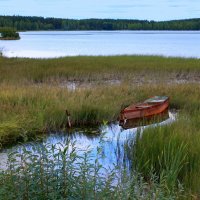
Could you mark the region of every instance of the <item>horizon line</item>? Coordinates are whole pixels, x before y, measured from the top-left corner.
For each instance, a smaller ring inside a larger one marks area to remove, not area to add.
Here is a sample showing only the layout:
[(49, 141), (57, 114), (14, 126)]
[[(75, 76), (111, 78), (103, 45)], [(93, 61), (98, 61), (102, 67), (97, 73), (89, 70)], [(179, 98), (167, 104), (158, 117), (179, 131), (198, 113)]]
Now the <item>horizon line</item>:
[(128, 20), (132, 21), (131, 20), (141, 21), (158, 22), (163, 22), (172, 21), (176, 21), (191, 20), (200, 19), (200, 17), (194, 18), (181, 18), (177, 19), (161, 20), (160, 21), (158, 20), (141, 19), (137, 19), (131, 18), (133, 19), (127, 18), (78, 18), (80, 19), (76, 18), (69, 18), (55, 17), (45, 16), (47, 17), (43, 16), (37, 16), (19, 15), (14, 14), (12, 15), (0, 15), (0, 17), (35, 17), (47, 19), (50, 18), (58, 19), (67, 20), (89, 20), (93, 19), (100, 20)]

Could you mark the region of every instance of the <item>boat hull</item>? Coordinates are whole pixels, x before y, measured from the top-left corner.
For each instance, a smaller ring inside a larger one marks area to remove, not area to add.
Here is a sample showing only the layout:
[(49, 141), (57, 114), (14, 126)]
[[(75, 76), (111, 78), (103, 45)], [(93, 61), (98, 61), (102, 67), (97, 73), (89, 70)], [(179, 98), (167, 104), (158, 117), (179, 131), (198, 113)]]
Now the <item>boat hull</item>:
[(125, 120), (125, 122), (123, 121), (118, 125), (121, 125), (123, 129), (129, 129), (142, 126), (145, 126), (161, 122), (169, 118), (168, 109), (167, 107), (167, 109), (160, 113), (155, 115), (153, 115), (146, 117), (141, 118), (129, 119)]
[(140, 104), (140, 106), (132, 106), (132, 108), (127, 108), (121, 111), (119, 118), (119, 121), (122, 122), (126, 120), (132, 119), (136, 119), (145, 118), (160, 114), (161, 113), (168, 109), (169, 105), (169, 98), (163, 102), (155, 103), (151, 105), (145, 106), (141, 106), (144, 104)]

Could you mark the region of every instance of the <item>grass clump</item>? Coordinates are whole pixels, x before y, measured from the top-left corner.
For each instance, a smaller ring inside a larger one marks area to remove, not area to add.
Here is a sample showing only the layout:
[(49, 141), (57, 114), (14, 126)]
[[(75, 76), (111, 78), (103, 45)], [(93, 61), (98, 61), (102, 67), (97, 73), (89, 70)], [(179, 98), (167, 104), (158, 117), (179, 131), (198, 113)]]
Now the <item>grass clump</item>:
[(183, 184), (189, 196), (191, 194), (196, 197), (200, 195), (199, 185), (200, 183), (198, 178), (200, 171), (199, 169), (200, 159), (199, 155), (200, 151), (200, 147), (199, 143), (200, 137), (199, 127), (194, 125), (195, 116), (191, 117), (180, 117), (177, 122), (169, 126), (160, 127), (147, 129), (142, 133), (141, 137), (137, 137), (136, 144), (132, 147), (133, 155), (132, 153), (133, 168), (139, 171), (145, 178), (145, 180), (149, 180), (152, 173), (159, 177), (158, 181), (160, 182), (164, 179), (169, 190), (175, 187), (178, 187), (179, 183)]

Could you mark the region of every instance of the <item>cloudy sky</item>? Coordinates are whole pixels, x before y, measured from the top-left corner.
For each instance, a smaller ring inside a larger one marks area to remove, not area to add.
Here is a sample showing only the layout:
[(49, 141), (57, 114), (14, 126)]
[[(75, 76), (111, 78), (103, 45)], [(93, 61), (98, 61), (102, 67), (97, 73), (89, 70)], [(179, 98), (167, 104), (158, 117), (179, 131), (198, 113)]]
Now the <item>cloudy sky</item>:
[(0, 15), (13, 15), (36, 16), (50, 17), (73, 18), (77, 19), (88, 18), (116, 18), (139, 19), (158, 20), (156, 21), (163, 20), (179, 19), (188, 18), (200, 18), (200, 0), (0, 0)]

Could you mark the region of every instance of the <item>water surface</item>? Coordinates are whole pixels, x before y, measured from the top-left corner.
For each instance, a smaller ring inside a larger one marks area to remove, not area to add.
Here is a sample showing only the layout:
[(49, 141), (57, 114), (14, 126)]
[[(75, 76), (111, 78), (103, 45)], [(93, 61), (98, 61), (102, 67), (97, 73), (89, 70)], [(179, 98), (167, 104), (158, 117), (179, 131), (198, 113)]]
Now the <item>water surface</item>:
[(20, 35), (21, 39), (14, 41), (0, 41), (0, 50), (2, 50), (4, 56), (11, 57), (47, 58), (67, 56), (90, 55), (95, 56), (102, 55), (157, 55), (179, 57), (191, 57), (200, 58), (200, 31), (37, 31), (39, 32), (34, 31), (30, 32), (21, 32)]
[(117, 124), (105, 125), (101, 126), (98, 130), (100, 134), (95, 134), (95, 129), (93, 129), (94, 134), (87, 134), (85, 129), (80, 130), (73, 133), (54, 133), (49, 135), (41, 142), (28, 143), (23, 145), (19, 145), (15, 146), (10, 149), (6, 149), (0, 153), (0, 169), (5, 169), (7, 160), (7, 153), (11, 151), (15, 151), (22, 152), (24, 147), (28, 150), (34, 154), (38, 152), (35, 151), (35, 146), (43, 144), (44, 145), (50, 144), (50, 145), (55, 145), (57, 149), (62, 149), (66, 145), (66, 141), (70, 140), (71, 145), (75, 141), (75, 146), (79, 156), (82, 156), (85, 152), (90, 151), (91, 163), (97, 158), (98, 153), (98, 149), (101, 148), (103, 157), (100, 158), (99, 161), (104, 167), (106, 169), (113, 169), (116, 165), (119, 167), (129, 167), (129, 161), (127, 158), (127, 154), (123, 151), (125, 151), (124, 145), (131, 145), (138, 131), (142, 132), (145, 128), (149, 127), (160, 126), (172, 123), (176, 118), (176, 114), (169, 111), (169, 117), (163, 121), (153, 124), (127, 129), (126, 130)]

